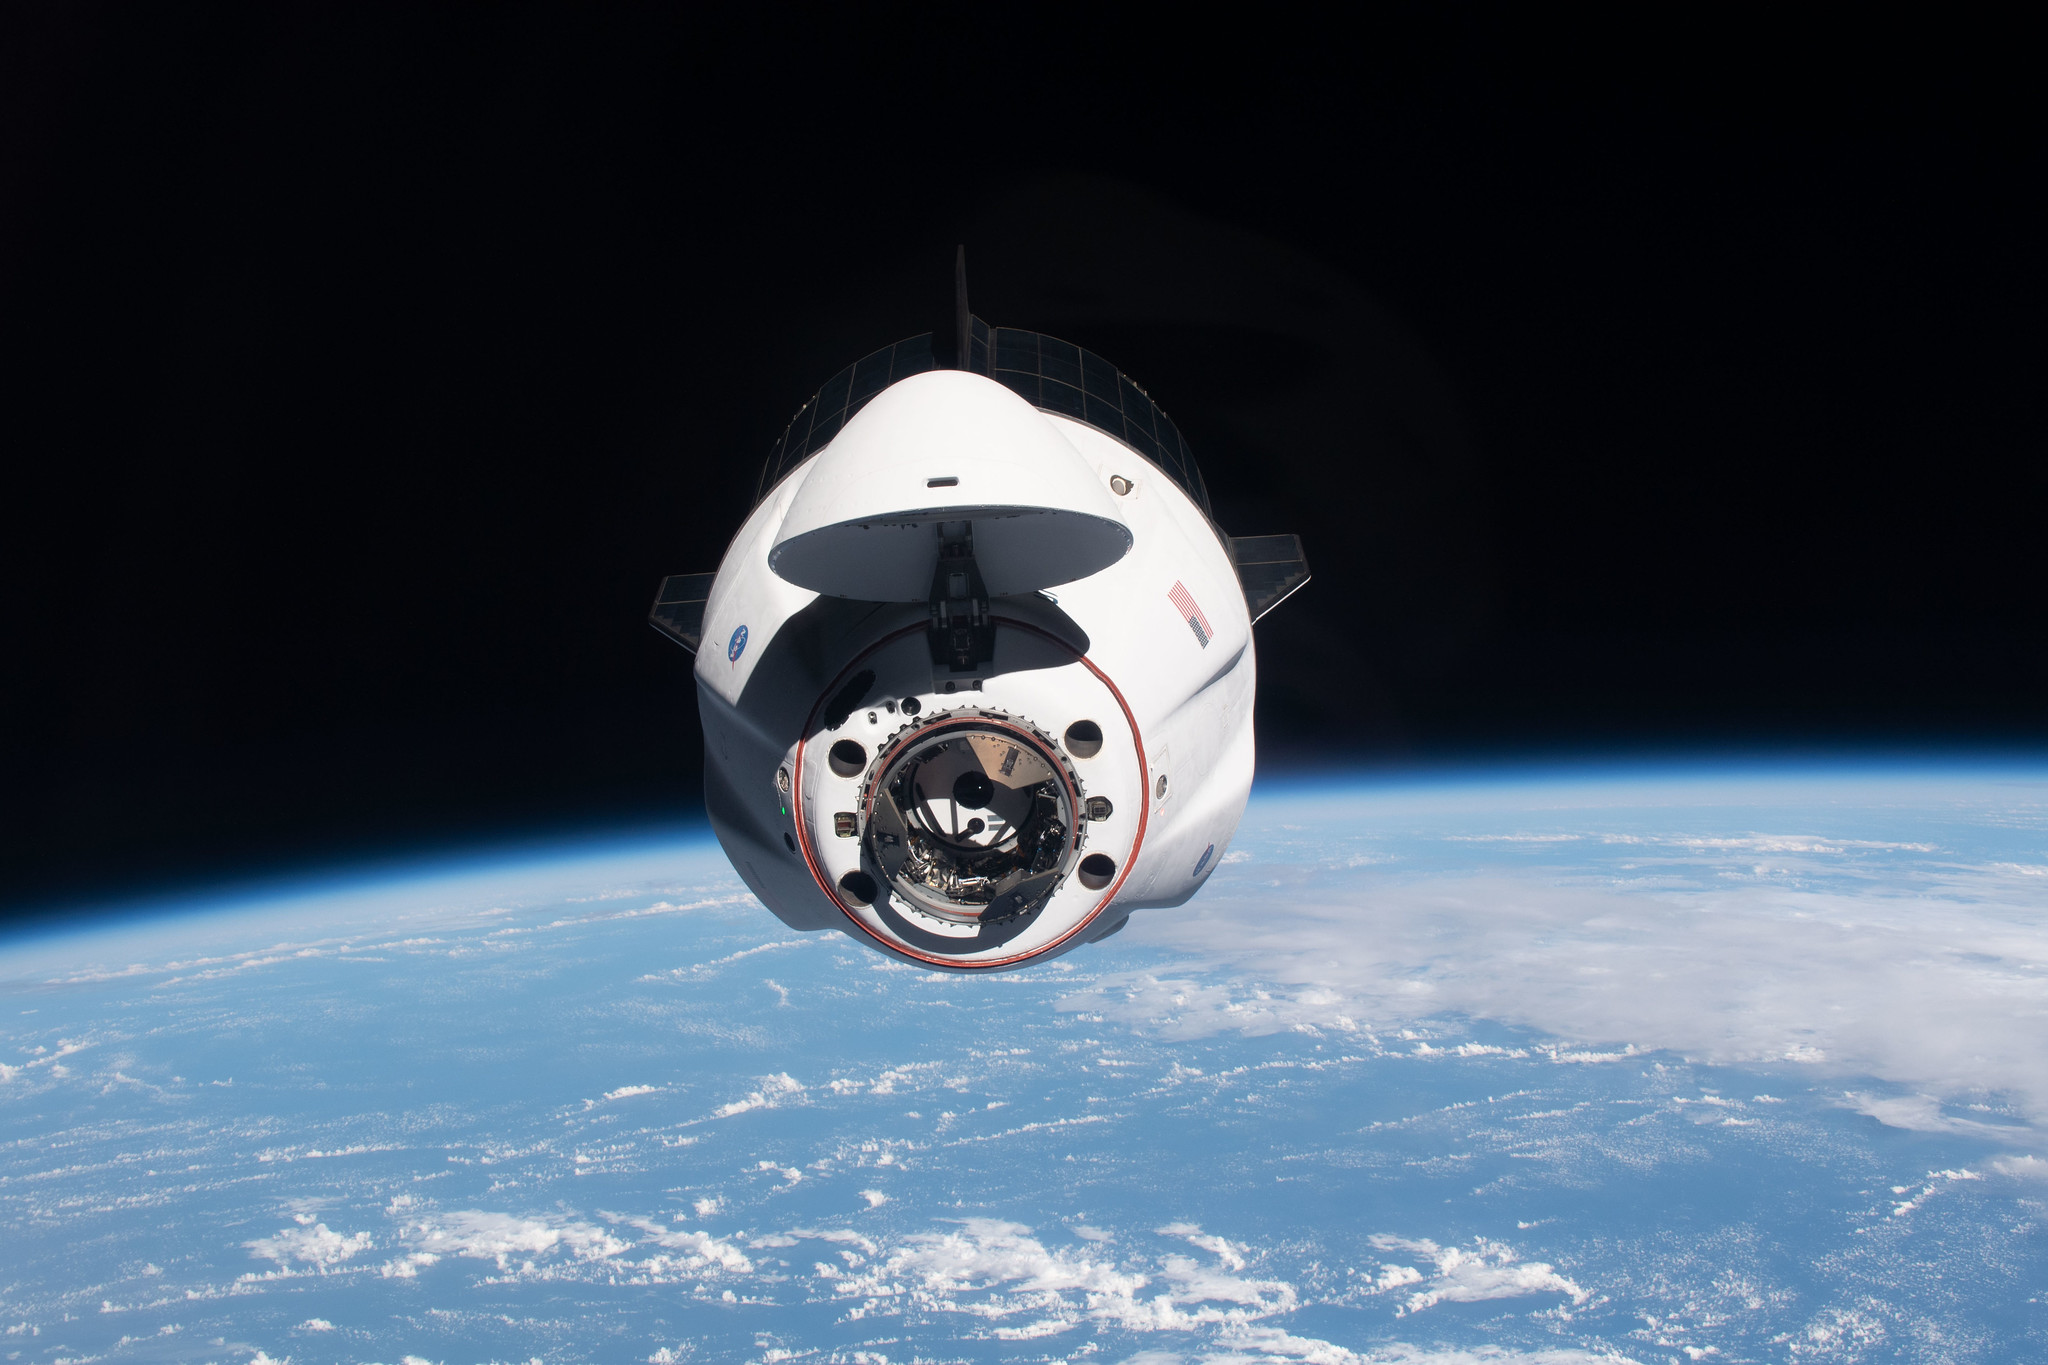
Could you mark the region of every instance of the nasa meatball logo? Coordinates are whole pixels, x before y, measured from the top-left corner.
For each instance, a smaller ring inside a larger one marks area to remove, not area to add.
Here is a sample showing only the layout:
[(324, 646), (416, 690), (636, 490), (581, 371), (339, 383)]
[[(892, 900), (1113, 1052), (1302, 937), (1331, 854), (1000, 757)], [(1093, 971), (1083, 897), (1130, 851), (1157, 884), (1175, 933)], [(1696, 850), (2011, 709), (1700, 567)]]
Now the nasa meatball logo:
[(748, 628), (743, 624), (736, 628), (730, 639), (727, 651), (729, 662), (735, 665), (745, 650), (748, 640)]

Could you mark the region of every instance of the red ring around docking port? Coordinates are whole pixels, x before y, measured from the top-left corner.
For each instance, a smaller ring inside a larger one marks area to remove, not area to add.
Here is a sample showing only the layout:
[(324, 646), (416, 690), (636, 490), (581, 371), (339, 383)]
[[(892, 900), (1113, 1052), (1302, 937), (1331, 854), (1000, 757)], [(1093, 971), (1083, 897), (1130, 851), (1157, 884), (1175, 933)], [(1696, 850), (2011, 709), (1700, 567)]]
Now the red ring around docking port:
[[(1137, 863), (1149, 819), (1151, 781), (1139, 727), (1124, 696), (1109, 677), (1085, 655), (1076, 653), (1056, 636), (1028, 623), (1004, 617), (991, 617), (995, 623), (1026, 631), (1049, 641), (1087, 668), (1109, 691), (1126, 718), (1138, 757), (1141, 781), (1138, 824), (1129, 853), (1115, 879), (1095, 905), (1069, 932), (1035, 950), (1000, 959), (968, 961), (931, 955), (883, 937), (856, 914), (821, 871), (813, 849), (808, 820), (803, 816), (802, 791), (805, 747), (823, 705), (866, 658), (904, 636), (926, 630), (922, 623), (890, 633), (856, 657), (823, 691), (809, 713), (795, 754), (791, 805), (800, 851), (816, 884), (855, 926), (886, 951), (944, 968), (966, 971), (988, 970), (1028, 961), (1061, 947), (1090, 926), (1111, 903)], [(1079, 819), (1074, 836), (1079, 839)]]

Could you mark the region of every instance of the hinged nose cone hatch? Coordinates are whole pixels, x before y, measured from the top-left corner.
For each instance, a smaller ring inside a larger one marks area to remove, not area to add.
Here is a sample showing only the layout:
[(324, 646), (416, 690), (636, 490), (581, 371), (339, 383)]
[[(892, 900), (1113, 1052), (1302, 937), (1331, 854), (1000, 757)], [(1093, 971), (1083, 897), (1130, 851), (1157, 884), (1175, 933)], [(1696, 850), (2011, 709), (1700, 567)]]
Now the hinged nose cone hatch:
[(785, 581), (829, 596), (872, 601), (925, 601), (930, 594), (941, 543), (940, 524), (971, 522), (975, 557), (987, 593), (998, 596), (1028, 593), (1089, 576), (1123, 558), (1133, 538), (1091, 465), (1028, 402), (1002, 385), (974, 373), (948, 370), (923, 373), (899, 382), (869, 402), (813, 461), (787, 510), (768, 562)]

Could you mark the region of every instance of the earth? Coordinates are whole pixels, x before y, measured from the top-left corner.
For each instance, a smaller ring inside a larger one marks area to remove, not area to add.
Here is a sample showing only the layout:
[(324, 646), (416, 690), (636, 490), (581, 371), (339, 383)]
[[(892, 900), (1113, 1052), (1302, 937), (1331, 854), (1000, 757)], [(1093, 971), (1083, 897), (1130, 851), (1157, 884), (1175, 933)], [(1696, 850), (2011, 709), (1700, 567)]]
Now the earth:
[(1499, 771), (1264, 784), (1209, 886), (1182, 910), (1141, 913), (1121, 935), (1047, 965), (998, 976), (935, 975), (891, 962), (840, 934), (793, 935), (753, 902), (702, 830), (504, 852), (186, 897), (0, 943), (0, 1355), (10, 1361), (920, 1361), (1601, 1362), (2018, 1361), (2048, 1354), (2048, 768), (1896, 764)]

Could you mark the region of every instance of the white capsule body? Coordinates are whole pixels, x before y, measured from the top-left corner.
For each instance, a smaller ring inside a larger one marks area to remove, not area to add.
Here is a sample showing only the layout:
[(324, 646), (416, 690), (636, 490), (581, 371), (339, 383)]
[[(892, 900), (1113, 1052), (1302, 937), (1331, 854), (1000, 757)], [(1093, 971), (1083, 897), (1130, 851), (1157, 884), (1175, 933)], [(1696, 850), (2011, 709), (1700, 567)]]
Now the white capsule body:
[[(1217, 866), (1244, 810), (1252, 780), (1255, 665), (1248, 611), (1223, 537), (1175, 481), (1109, 434), (1031, 405), (993, 380), (950, 369), (915, 375), (882, 392), (760, 502), (729, 547), (707, 601), (695, 671), (706, 743), (706, 803), (716, 835), (749, 888), (792, 929), (837, 929), (908, 962), (939, 969), (991, 970), (1035, 962), (1114, 932), (1133, 910), (1183, 904)], [(965, 672), (935, 659), (928, 635), (941, 536), (969, 525), (993, 631), (993, 655)], [(947, 868), (902, 853), (890, 831), (908, 822), (917, 845), (952, 850)], [(1021, 831), (1040, 842), (1002, 862), (1000, 843)], [(1011, 871), (976, 877), (992, 860)]]

